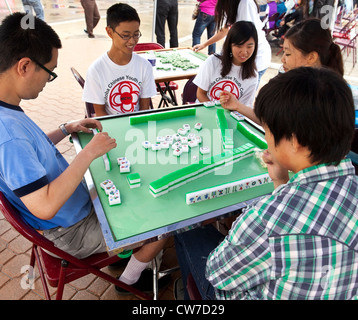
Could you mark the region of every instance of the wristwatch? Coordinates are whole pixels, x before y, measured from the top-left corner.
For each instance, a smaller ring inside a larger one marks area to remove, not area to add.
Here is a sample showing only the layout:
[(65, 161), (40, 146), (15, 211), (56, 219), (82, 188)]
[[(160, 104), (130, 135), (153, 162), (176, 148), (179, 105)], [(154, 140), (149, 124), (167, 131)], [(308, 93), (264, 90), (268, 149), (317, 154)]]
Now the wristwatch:
[(59, 127), (64, 135), (67, 136), (70, 134), (65, 127), (65, 125), (68, 123), (63, 123), (65, 124), (60, 124), (60, 126)]

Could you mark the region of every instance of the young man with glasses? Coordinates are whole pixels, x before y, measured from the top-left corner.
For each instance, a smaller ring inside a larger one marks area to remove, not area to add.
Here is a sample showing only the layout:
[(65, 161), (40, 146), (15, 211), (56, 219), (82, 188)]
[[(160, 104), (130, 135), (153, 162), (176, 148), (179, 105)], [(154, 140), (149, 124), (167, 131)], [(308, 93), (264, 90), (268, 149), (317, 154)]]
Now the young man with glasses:
[(156, 95), (156, 88), (151, 64), (145, 59), (133, 52), (135, 46), (138, 42), (141, 36), (140, 27), (140, 19), (135, 9), (127, 4), (119, 3), (110, 7), (107, 11), (107, 25), (106, 30), (108, 35), (112, 40), (111, 48), (94, 62), (89, 68), (87, 74), (83, 95), (83, 100), (87, 102), (93, 103), (96, 116), (132, 112), (140, 110), (149, 109), (151, 96)]

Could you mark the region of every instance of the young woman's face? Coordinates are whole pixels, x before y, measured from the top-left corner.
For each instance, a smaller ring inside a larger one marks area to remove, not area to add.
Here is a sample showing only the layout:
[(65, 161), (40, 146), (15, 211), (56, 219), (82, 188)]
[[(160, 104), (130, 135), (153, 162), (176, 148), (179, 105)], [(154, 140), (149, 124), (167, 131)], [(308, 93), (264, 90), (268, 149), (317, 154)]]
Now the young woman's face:
[(283, 64), (284, 71), (286, 72), (293, 69), (300, 67), (306, 66), (311, 66), (308, 60), (308, 57), (302, 54), (302, 52), (295, 48), (289, 39), (285, 39), (284, 41), (283, 48), (283, 55), (281, 60)]
[(255, 49), (255, 42), (253, 38), (251, 37), (244, 43), (240, 45), (231, 44), (233, 45), (231, 46), (232, 52), (232, 56), (233, 54), (232, 60), (233, 64), (240, 66), (240, 65), (248, 60), (252, 55)]

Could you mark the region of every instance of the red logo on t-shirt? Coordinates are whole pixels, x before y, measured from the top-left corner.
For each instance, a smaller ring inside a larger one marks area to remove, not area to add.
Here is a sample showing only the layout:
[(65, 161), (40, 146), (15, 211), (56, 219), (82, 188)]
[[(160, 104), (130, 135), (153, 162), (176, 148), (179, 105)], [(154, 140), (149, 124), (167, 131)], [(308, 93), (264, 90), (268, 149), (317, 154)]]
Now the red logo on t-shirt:
[(122, 81), (115, 85), (112, 89), (109, 95), (109, 99), (110, 107), (116, 111), (122, 113), (133, 112), (135, 107), (137, 104), (139, 99), (140, 87), (135, 83), (131, 81)]
[(240, 96), (239, 90), (236, 84), (235, 85), (232, 81), (226, 80), (222, 80), (217, 83), (211, 88), (210, 93), (211, 100), (220, 100), (220, 93), (225, 90), (235, 95), (235, 96), (238, 100)]

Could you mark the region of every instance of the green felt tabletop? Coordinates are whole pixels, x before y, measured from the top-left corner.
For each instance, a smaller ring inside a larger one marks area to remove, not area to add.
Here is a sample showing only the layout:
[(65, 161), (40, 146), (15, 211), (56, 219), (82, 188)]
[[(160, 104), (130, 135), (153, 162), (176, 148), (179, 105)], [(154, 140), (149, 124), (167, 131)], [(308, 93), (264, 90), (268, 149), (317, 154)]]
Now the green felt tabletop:
[[(165, 226), (251, 199), (272, 192), (273, 188), (272, 183), (199, 203), (187, 205), (185, 199), (185, 193), (267, 172), (255, 157), (248, 158), (234, 164), (230, 164), (205, 176), (187, 183), (166, 194), (156, 198), (149, 193), (149, 184), (166, 174), (203, 159), (208, 159), (212, 156), (223, 153), (220, 131), (216, 122), (216, 111), (218, 107), (210, 108), (198, 106), (194, 115), (172, 118), (156, 121), (152, 121), (130, 125), (129, 117), (106, 118), (101, 120), (104, 130), (116, 139), (118, 146), (112, 150), (108, 154), (112, 167), (111, 171), (106, 173), (102, 157), (95, 160), (90, 167), (91, 175), (114, 238), (116, 241), (121, 240)], [(183, 153), (180, 157), (174, 156), (172, 148), (158, 151), (147, 150), (142, 147), (142, 141), (156, 142), (157, 136), (174, 135), (183, 124), (189, 124), (191, 128), (190, 132), (202, 136), (202, 144), (194, 148), (188, 153)], [(120, 172), (117, 162), (117, 157), (126, 157), (131, 163), (131, 173), (140, 173), (141, 187), (131, 189), (127, 182), (127, 174)], [(101, 189), (100, 183), (107, 179), (111, 179), (121, 193), (121, 204), (116, 206), (109, 206), (107, 194)], [(234, 149), (248, 142), (254, 144), (240, 133), (236, 128), (237, 121), (230, 116), (229, 111), (225, 110), (225, 115), (234, 140)], [(86, 145), (93, 135), (81, 133), (78, 137), (82, 147)], [(210, 154), (200, 155), (199, 146), (208, 146), (211, 150)], [(198, 122), (202, 123), (202, 129), (198, 132), (193, 126)], [(253, 131), (257, 132), (263, 136), (256, 128), (251, 127)]]

